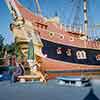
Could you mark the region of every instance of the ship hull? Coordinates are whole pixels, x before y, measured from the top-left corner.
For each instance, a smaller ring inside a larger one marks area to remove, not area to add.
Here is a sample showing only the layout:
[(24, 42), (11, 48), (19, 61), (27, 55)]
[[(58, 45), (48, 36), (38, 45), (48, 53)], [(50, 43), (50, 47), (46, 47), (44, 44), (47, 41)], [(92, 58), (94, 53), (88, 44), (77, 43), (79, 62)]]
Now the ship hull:
[[(84, 73), (84, 75), (95, 75), (100, 74), (100, 62), (99, 57), (97, 57), (100, 53), (100, 51), (98, 50), (83, 48), (75, 47), (67, 45), (63, 45), (49, 41), (42, 39), (43, 45), (44, 45), (42, 49), (43, 54), (47, 56), (44, 58), (42, 58), (43, 62), (42, 69), (43, 70), (48, 73), (49, 77), (52, 78), (56, 77), (57, 76), (66, 76), (64, 75), (70, 76), (75, 75), (73, 76), (78, 76)], [(83, 56), (82, 55), (81, 57), (81, 52), (79, 52), (79, 55), (77, 55), (77, 53), (78, 51), (84, 51), (82, 54)], [(69, 52), (65, 50), (70, 50)], [(86, 55), (84, 55), (84, 53), (85, 52)], [(57, 49), (60, 48), (59, 50)]]
[(42, 66), (42, 70), (43, 70), (48, 74), (48, 78), (50, 79), (54, 78), (58, 76), (78, 76), (83, 75), (87, 76), (100, 75), (100, 66), (90, 65), (76, 64), (66, 62), (58, 61), (53, 59), (47, 58), (43, 58), (42, 61), (43, 61)]
[(42, 39), (41, 39), (44, 46), (43, 46), (42, 50), (43, 54), (47, 55), (47, 57), (58, 61), (69, 62), (69, 63), (82, 64), (85, 66), (86, 65), (94, 65), (99, 67), (100, 65), (100, 50), (91, 49), (85, 48), (80, 48), (76, 46), (72, 46), (64, 44), (65, 45), (63, 45), (59, 43), (54, 42)]

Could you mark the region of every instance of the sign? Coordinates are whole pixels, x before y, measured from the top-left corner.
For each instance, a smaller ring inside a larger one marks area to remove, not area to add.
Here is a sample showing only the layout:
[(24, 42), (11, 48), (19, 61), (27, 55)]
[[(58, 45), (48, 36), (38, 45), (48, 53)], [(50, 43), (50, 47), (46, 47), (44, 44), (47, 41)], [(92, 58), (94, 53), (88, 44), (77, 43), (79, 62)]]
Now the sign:
[(77, 59), (87, 59), (86, 53), (83, 49), (82, 51), (78, 50), (76, 53)]
[(96, 60), (99, 61), (100, 61), (100, 54), (96, 55)]

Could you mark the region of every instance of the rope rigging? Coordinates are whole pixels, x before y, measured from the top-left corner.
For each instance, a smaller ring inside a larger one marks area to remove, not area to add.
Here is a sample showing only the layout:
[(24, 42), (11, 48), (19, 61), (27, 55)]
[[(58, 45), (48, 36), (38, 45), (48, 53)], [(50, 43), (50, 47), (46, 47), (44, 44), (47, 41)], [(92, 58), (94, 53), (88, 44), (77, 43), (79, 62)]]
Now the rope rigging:
[[(64, 1), (63, 5), (64, 3), (64, 5), (63, 8), (58, 9), (60, 11), (64, 10), (63, 15), (61, 15), (59, 16), (63, 19), (64, 23), (68, 23), (68, 25), (76, 28), (80, 30), (80, 29), (83, 30), (84, 26), (83, 28), (84, 23), (83, 12), (83, 1), (85, 0), (67, 0), (69, 1)], [(89, 23), (86, 24), (88, 24), (88, 28), (87, 32), (88, 30), (87, 34), (88, 33), (87, 35), (89, 39), (93, 39), (93, 37), (97, 38), (98, 35), (99, 37), (98, 30), (98, 25), (95, 24), (94, 15), (96, 16), (95, 13), (96, 7), (95, 5), (97, 4), (96, 0), (92, 0), (91, 2), (91, 0), (87, 0), (87, 7), (88, 11), (87, 9), (88, 14), (86, 15), (88, 15)], [(40, 0), (28, 0), (28, 2), (24, 4), (27, 4), (28, 8), (33, 9), (33, 8), (37, 10), (36, 12), (39, 13), (41, 13), (41, 9), (40, 8), (39, 3), (38, 1)], [(67, 5), (69, 6), (67, 8), (69, 9), (64, 9), (62, 9), (66, 7), (64, 6), (68, 6)], [(59, 12), (54, 13), (58, 16), (58, 14)], [(23, 2), (26, 0), (21, 0), (19, 1)], [(66, 14), (68, 17), (69, 18), (66, 18)], [(93, 12), (92, 14), (91, 16), (91, 12)], [(68, 14), (67, 11), (67, 10), (68, 10)]]
[(94, 40), (95, 40), (100, 37), (99, 32), (100, 34), (100, 24), (96, 24), (95, 21), (95, 19), (94, 19), (96, 15), (96, 4), (97, 4), (96, 0), (92, 0), (92, 2), (88, 0), (88, 12), (89, 26), (88, 24), (89, 28), (89, 32), (88, 33), (89, 39)]
[(77, 0), (76, 10), (75, 11), (75, 15), (73, 19), (72, 26), (74, 26), (78, 29), (80, 30), (81, 26), (82, 28), (81, 19), (82, 19), (81, 16), (81, 10), (82, 12), (81, 6), (82, 8), (81, 0)]

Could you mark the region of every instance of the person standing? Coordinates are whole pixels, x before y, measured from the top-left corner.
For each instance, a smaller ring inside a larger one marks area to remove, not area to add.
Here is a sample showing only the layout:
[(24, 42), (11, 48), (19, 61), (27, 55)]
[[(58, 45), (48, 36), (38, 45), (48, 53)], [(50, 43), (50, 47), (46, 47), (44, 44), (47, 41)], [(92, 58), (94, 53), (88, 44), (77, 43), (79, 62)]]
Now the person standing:
[(23, 65), (20, 63), (16, 63), (16, 67), (15, 70), (12, 75), (12, 80), (13, 82), (17, 82), (17, 80), (18, 76), (23, 75), (25, 74), (25, 70)]

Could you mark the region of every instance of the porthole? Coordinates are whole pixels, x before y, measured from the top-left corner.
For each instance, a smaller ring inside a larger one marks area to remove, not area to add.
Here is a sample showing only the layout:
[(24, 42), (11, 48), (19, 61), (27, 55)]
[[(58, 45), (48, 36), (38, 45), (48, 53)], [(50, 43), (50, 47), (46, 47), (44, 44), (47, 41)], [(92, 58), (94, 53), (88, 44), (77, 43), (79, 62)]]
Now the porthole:
[(60, 38), (63, 39), (64, 39), (64, 35), (60, 35)]
[(49, 36), (52, 36), (50, 37), (54, 36), (54, 32), (49, 32)]
[(71, 36), (70, 41), (74, 41), (74, 37), (72, 37)]

